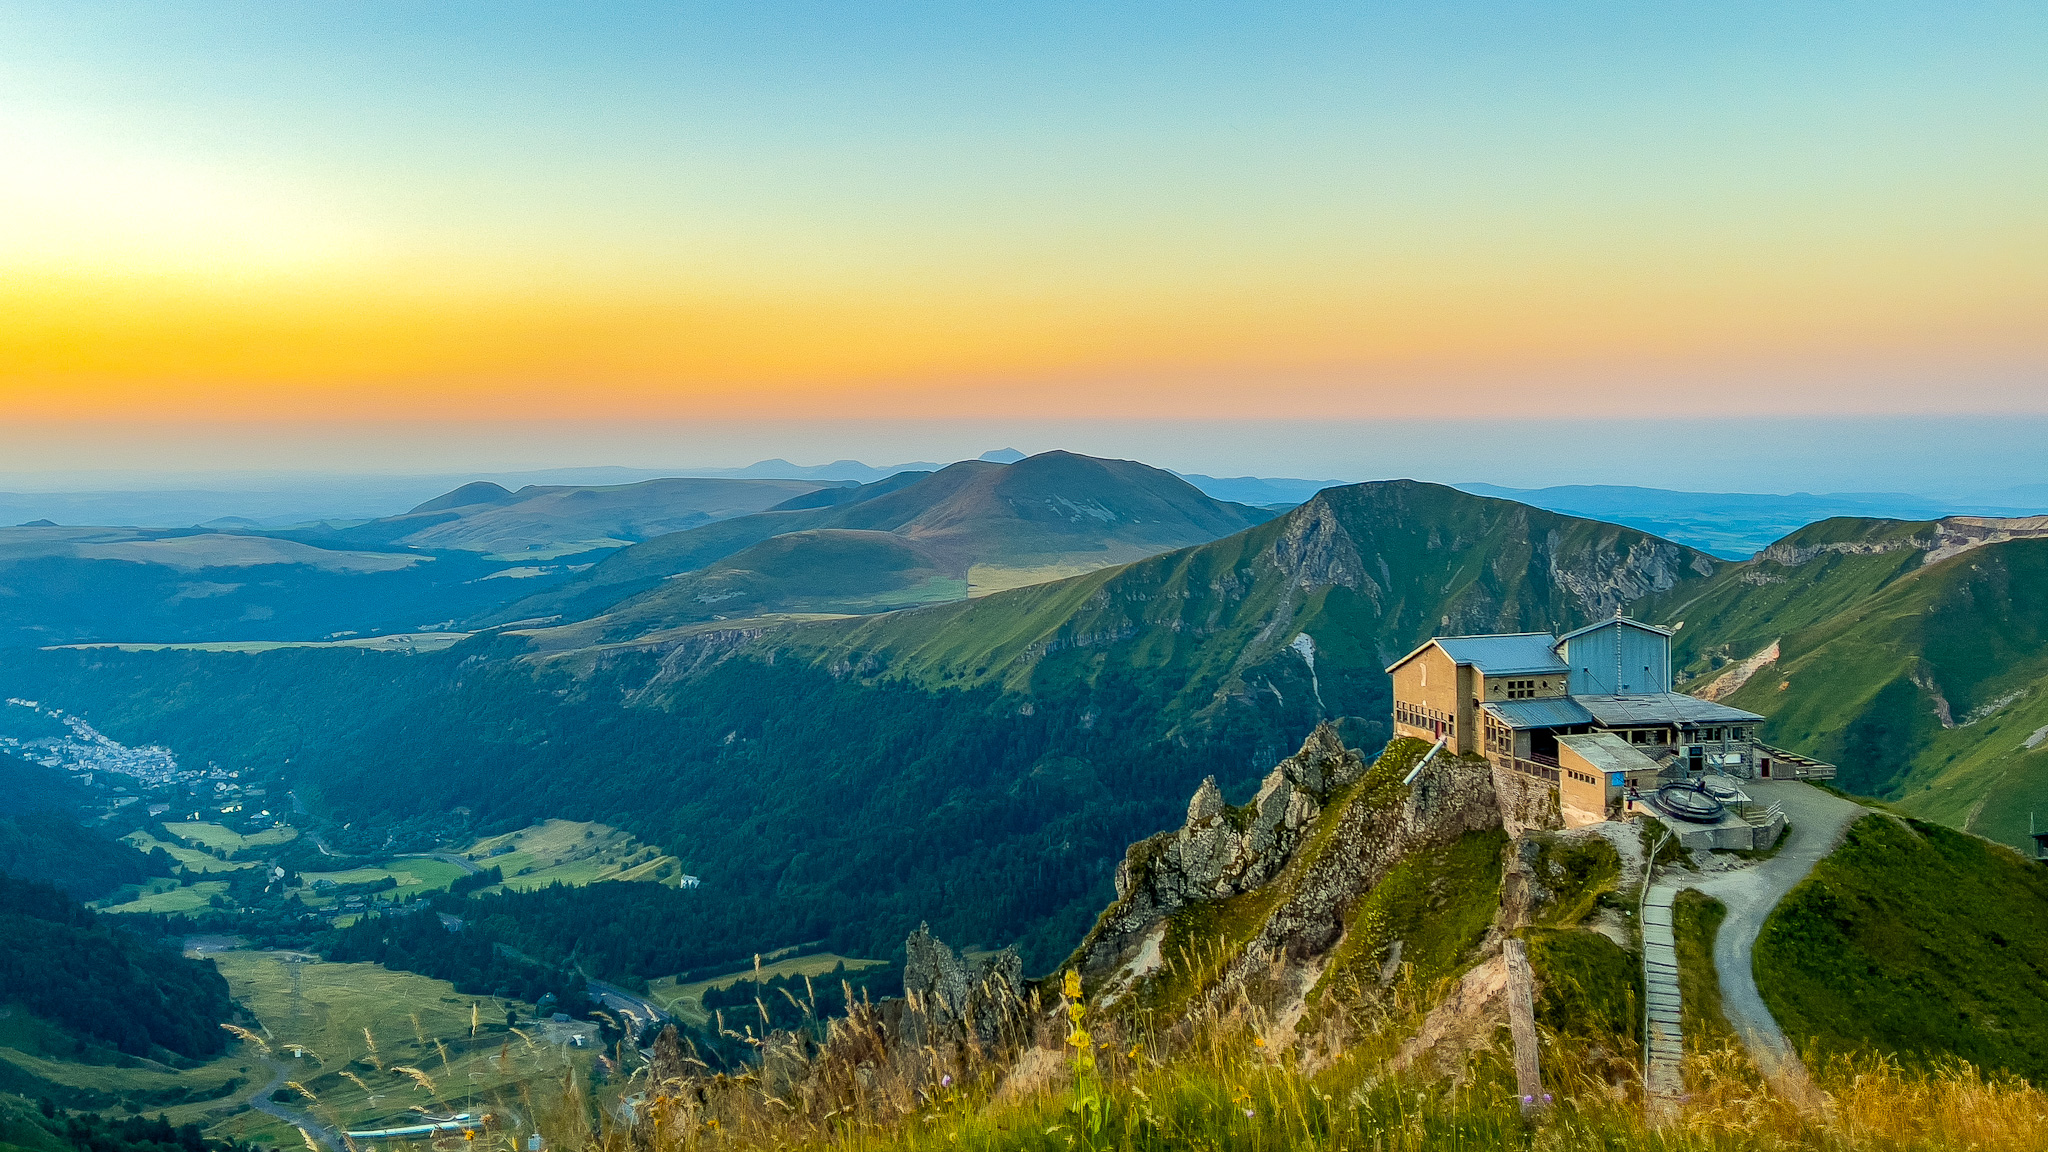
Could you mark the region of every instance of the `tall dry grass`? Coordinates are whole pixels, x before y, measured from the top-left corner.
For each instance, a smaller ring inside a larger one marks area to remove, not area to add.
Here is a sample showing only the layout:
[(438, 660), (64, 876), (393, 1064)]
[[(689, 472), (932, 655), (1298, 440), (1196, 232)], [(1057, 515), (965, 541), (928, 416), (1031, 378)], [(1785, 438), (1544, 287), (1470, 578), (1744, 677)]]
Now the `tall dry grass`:
[[(1018, 1027), (995, 1045), (891, 1045), (891, 1037), (916, 1024), (914, 1001), (890, 1019), (878, 1005), (859, 1004), (824, 1045), (800, 1051), (802, 1040), (764, 1041), (762, 1066), (737, 1076), (711, 1074), (686, 1056), (659, 1079), (643, 1068), (607, 1098), (629, 1097), (637, 1108), (599, 1107), (585, 1084), (566, 1083), (548, 1101), (525, 1105), (557, 1152), (699, 1152), (778, 1149), (1010, 1152), (1350, 1149), (1396, 1152), (1655, 1150), (1659, 1152), (1738, 1152), (1817, 1148), (1829, 1152), (2048, 1152), (2048, 1094), (2028, 1083), (1955, 1063), (1922, 1070), (1874, 1054), (1815, 1061), (1819, 1104), (1803, 1106), (1776, 1093), (1736, 1048), (1690, 1056), (1690, 1094), (1669, 1124), (1649, 1125), (1626, 1042), (1588, 1045), (1545, 1036), (1546, 1107), (1524, 1111), (1501, 1040), (1468, 1055), (1458, 1075), (1427, 1080), (1389, 1071), (1385, 1044), (1363, 1043), (1348, 1054), (1305, 1061), (1297, 1050), (1266, 1039), (1272, 1027), (1246, 1001), (1200, 1008), (1198, 1026), (1164, 1037), (1072, 1015), (1073, 997), (1018, 1002)], [(1360, 1039), (1388, 1021), (1383, 1013), (1353, 1028)], [(1090, 1061), (1066, 1043), (1076, 1032), (1086, 1037)]]

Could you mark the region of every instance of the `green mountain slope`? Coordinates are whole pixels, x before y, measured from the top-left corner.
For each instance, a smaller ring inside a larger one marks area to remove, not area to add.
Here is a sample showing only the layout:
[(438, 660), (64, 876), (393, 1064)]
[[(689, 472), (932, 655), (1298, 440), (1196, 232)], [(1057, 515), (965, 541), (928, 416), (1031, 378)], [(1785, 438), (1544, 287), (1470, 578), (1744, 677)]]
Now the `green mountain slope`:
[(821, 529), (779, 534), (696, 571), (686, 572), (618, 605), (594, 620), (562, 631), (599, 642), (628, 639), (667, 629), (706, 621), (790, 614), (855, 614), (885, 611), (939, 600), (964, 598), (968, 589), (963, 565), (910, 539), (889, 532)]
[(1675, 658), (1690, 676), (1688, 689), (1767, 715), (1766, 738), (1837, 762), (1843, 788), (1894, 800), (1907, 810), (2011, 844), (2024, 843), (2029, 810), (2048, 808), (2048, 588), (2048, 542), (2031, 523), (1957, 518), (1936, 522), (1830, 520), (1809, 527), (1729, 570), (1695, 594), (1662, 597), (1663, 618), (1682, 623)]
[[(877, 668), (878, 674), (933, 687), (993, 684), (1018, 693), (1094, 681), (1107, 667), (1138, 674), (1160, 687), (1160, 704), (1171, 714), (1197, 715), (1261, 694), (1304, 701), (1318, 693), (1329, 715), (1350, 715), (1385, 735), (1386, 663), (1435, 633), (1568, 629), (1658, 592), (1669, 595), (1702, 582), (1722, 565), (1707, 555), (1619, 526), (1583, 520), (1418, 482), (1396, 481), (1331, 489), (1264, 525), (1212, 543), (1080, 577), (958, 604), (852, 623), (791, 628), (765, 641), (782, 653), (834, 665)], [(1313, 652), (1315, 677), (1302, 649)]]

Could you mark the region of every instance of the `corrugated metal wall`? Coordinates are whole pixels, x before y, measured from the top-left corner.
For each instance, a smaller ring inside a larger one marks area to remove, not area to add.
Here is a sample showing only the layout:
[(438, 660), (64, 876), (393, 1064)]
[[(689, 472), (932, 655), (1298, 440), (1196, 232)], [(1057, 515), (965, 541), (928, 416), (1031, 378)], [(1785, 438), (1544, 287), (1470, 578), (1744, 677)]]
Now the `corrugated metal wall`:
[(1669, 637), (1616, 620), (1566, 642), (1564, 657), (1570, 666), (1569, 691), (1575, 695), (1620, 695), (1662, 693), (1670, 690)]

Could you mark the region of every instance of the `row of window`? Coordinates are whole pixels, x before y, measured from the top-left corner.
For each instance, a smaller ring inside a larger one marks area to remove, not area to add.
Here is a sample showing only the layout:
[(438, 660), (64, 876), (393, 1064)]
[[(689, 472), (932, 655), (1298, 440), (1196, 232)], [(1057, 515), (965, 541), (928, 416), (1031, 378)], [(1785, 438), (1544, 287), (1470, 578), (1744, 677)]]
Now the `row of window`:
[[(1524, 679), (1516, 680), (1512, 679), (1505, 682), (1505, 693), (1508, 699), (1522, 699), (1536, 697), (1538, 690), (1538, 681), (1533, 679)], [(1548, 688), (1548, 681), (1542, 683), (1544, 688)]]
[[(1745, 742), (1752, 738), (1752, 729), (1744, 726), (1702, 728), (1685, 734), (1687, 741), (1696, 743)], [(1627, 737), (1634, 745), (1675, 743), (1670, 729), (1630, 729)]]
[(1512, 756), (1515, 747), (1514, 730), (1489, 714), (1484, 714), (1484, 732), (1486, 747), (1489, 752)]
[(1427, 730), (1439, 736), (1446, 735), (1455, 737), (1456, 729), (1455, 718), (1430, 707), (1397, 700), (1394, 705), (1394, 718), (1397, 723)]

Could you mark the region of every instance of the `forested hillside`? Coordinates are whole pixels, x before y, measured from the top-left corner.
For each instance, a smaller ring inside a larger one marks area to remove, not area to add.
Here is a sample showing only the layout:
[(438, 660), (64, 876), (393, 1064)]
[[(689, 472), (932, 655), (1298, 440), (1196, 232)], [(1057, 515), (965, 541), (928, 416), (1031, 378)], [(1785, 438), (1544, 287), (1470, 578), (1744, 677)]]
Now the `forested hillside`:
[(0, 990), (32, 1013), (133, 1056), (148, 1056), (160, 1049), (188, 1058), (206, 1057), (223, 1051), (228, 1036), (218, 1025), (233, 1013), (227, 986), (210, 961), (190, 960), (167, 947), (111, 927), (51, 885), (0, 875)]
[(51, 882), (81, 901), (104, 896), (124, 884), (136, 884), (149, 875), (169, 874), (169, 860), (151, 857), (100, 831), (82, 827), (75, 818), (91, 793), (58, 769), (0, 753), (0, 872), (16, 878)]

